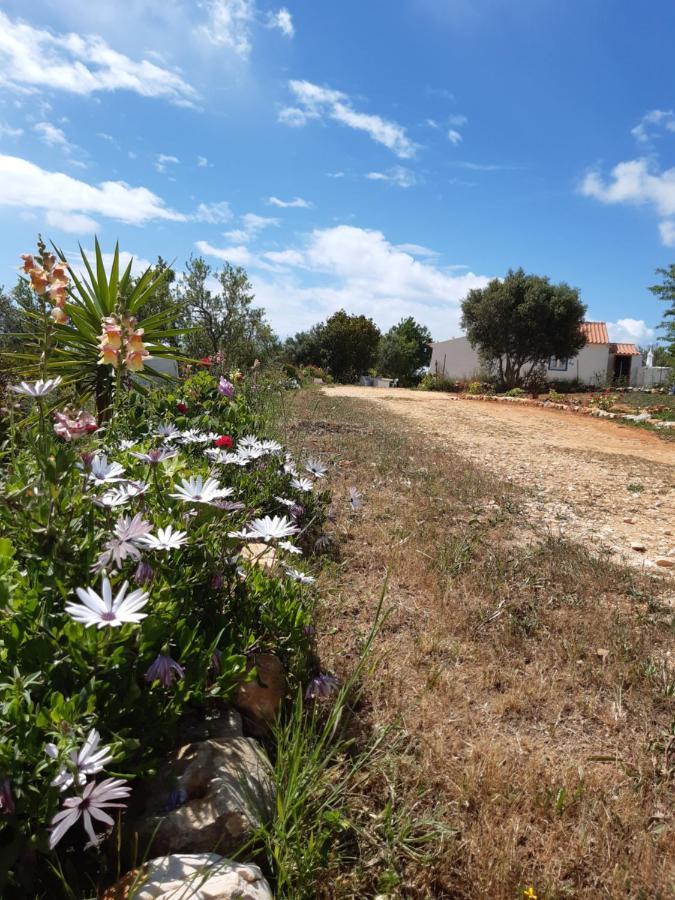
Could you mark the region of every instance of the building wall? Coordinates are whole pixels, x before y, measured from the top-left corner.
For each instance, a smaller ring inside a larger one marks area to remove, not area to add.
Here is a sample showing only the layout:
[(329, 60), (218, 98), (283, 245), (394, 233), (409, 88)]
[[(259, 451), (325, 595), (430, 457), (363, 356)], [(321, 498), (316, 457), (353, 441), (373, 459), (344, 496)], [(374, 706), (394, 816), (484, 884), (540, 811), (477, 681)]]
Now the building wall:
[[(466, 336), (432, 344), (431, 373), (450, 379), (469, 379), (478, 376), (481, 368), (478, 354), (471, 346)], [(604, 385), (608, 379), (609, 356), (609, 345), (587, 344), (574, 359), (569, 360), (566, 371), (547, 371), (547, 379), (553, 381), (572, 380), (577, 379), (586, 384)], [(637, 365), (633, 363), (632, 376), (637, 377), (635, 373)]]
[(466, 336), (432, 344), (432, 355), (430, 363), (430, 370), (432, 374), (451, 379), (469, 379), (477, 375), (480, 368), (480, 361), (477, 353), (471, 346)]

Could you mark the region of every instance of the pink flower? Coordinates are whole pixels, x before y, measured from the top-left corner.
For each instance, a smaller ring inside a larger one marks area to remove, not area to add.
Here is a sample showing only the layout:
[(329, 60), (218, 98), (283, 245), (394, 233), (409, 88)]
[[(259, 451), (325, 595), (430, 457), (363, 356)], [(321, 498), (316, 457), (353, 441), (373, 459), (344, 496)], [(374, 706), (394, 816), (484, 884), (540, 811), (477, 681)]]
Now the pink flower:
[(125, 803), (113, 802), (128, 797), (131, 790), (123, 779), (109, 778), (97, 784), (92, 781), (87, 784), (81, 796), (67, 798), (63, 804), (63, 809), (54, 816), (51, 822), (51, 832), (49, 842), (50, 849), (54, 849), (66, 832), (81, 818), (86, 832), (94, 845), (98, 844), (100, 840), (94, 832), (93, 819), (102, 822), (110, 827), (114, 826), (114, 819), (103, 810), (109, 808), (125, 808)]
[(15, 805), (11, 788), (11, 784), (8, 778), (0, 779), (0, 814), (9, 815), (15, 813)]
[(159, 654), (150, 666), (145, 674), (145, 679), (149, 684), (157, 680), (165, 687), (169, 687), (177, 676), (179, 679), (184, 677), (184, 668), (168, 654)]

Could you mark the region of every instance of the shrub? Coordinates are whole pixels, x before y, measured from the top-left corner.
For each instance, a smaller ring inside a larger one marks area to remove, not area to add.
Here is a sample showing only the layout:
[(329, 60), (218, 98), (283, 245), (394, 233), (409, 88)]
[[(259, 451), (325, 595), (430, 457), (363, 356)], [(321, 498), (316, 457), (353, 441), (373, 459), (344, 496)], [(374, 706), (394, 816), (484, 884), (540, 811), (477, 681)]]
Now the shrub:
[(548, 393), (547, 398), (550, 402), (557, 403), (565, 403), (566, 396), (554, 389), (550, 389)]
[(471, 381), (467, 386), (467, 393), (474, 395), (478, 395), (484, 393), (483, 384), (479, 381)]
[(418, 388), (424, 390), (446, 392), (454, 393), (460, 390), (460, 383), (450, 379), (446, 379), (432, 373), (428, 373), (419, 380)]
[(520, 397), (524, 396), (525, 392), (522, 388), (515, 387), (505, 392), (505, 396), (510, 397)]

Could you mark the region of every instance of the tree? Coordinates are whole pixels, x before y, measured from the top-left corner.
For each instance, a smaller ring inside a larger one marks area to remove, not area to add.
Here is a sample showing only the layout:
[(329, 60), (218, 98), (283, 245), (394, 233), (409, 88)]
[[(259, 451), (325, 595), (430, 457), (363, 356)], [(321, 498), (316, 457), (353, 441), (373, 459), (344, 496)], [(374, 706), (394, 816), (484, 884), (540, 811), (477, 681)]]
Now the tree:
[(404, 384), (413, 384), (415, 372), (421, 367), (428, 364), (431, 356), (431, 334), (427, 328), (417, 323), (412, 317), (407, 317), (394, 326), (382, 337), (378, 350), (377, 366), (379, 371), (390, 377), (397, 378)]
[(264, 310), (253, 306), (254, 295), (245, 270), (241, 267), (234, 267), (227, 263), (216, 277), (218, 289), (215, 293), (207, 287), (212, 270), (201, 257), (190, 258), (186, 267), (186, 272), (179, 286), (178, 295), (183, 304), (186, 324), (193, 329), (186, 335), (186, 352), (195, 359), (222, 353), (225, 367), (250, 366), (257, 358), (264, 362), (278, 347), (278, 340), (271, 327), (265, 318)]
[(299, 366), (312, 365), (321, 366), (325, 363), (323, 359), (324, 323), (313, 325), (309, 330), (296, 333), (294, 337), (288, 337), (284, 344), (283, 351), (285, 359)]
[(360, 374), (368, 370), (374, 363), (381, 334), (378, 328), (371, 319), (361, 315), (348, 315), (343, 309), (330, 316), (323, 327), (322, 336), (322, 360), (336, 381), (345, 383), (356, 380)]
[(649, 290), (661, 300), (668, 304), (660, 328), (664, 333), (664, 340), (667, 346), (668, 357), (675, 357), (675, 264), (671, 264), (668, 268), (656, 268), (656, 274), (662, 276), (663, 280), (660, 284), (650, 286)]
[(502, 387), (509, 389), (518, 385), (522, 379), (547, 362), (549, 358), (567, 359), (576, 355), (586, 342), (581, 327), (586, 309), (579, 296), (579, 292), (565, 283), (554, 285), (545, 277), (528, 274), (521, 268), (515, 271), (510, 270), (504, 280), (494, 279), (484, 289), (472, 289), (462, 303), (462, 325), (472, 346), (477, 348), (482, 359), (496, 370)]

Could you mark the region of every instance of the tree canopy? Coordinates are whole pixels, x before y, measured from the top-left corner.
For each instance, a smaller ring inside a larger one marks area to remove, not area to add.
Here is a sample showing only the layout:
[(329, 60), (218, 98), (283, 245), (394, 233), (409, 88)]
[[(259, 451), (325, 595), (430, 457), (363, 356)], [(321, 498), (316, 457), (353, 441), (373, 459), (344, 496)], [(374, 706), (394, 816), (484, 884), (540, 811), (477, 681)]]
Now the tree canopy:
[(671, 264), (668, 268), (656, 268), (656, 274), (662, 276), (662, 283), (650, 286), (649, 290), (667, 305), (660, 328), (664, 333), (664, 341), (667, 346), (667, 353), (670, 358), (675, 357), (675, 264)]
[(411, 384), (414, 380), (414, 374), (421, 367), (428, 364), (431, 357), (431, 334), (426, 327), (417, 323), (413, 317), (407, 317), (391, 328), (381, 339), (378, 350), (377, 364), (378, 370), (388, 377), (397, 378), (404, 384)]
[[(185, 336), (186, 353), (194, 358), (223, 354), (225, 366), (250, 366), (257, 358), (264, 361), (278, 348), (278, 340), (267, 320), (263, 309), (253, 306), (254, 296), (251, 284), (244, 269), (226, 263), (220, 272), (212, 278), (212, 268), (200, 257), (191, 257), (186, 264), (186, 271), (178, 286), (178, 297), (182, 301), (185, 324), (191, 329)], [(210, 288), (215, 281), (216, 291)]]
[(575, 356), (586, 342), (581, 327), (586, 310), (577, 290), (564, 283), (552, 285), (548, 278), (526, 273), (520, 267), (517, 271), (510, 270), (504, 280), (494, 279), (484, 288), (471, 290), (462, 304), (462, 325), (472, 346), (478, 350), (482, 359), (495, 369), (502, 385), (507, 388), (515, 387), (529, 374), (552, 357), (563, 359)]
[(321, 333), (321, 351), (323, 362), (337, 382), (347, 382), (354, 381), (374, 364), (381, 334), (379, 329), (371, 319), (363, 315), (349, 315), (344, 310), (340, 310), (327, 319)]

